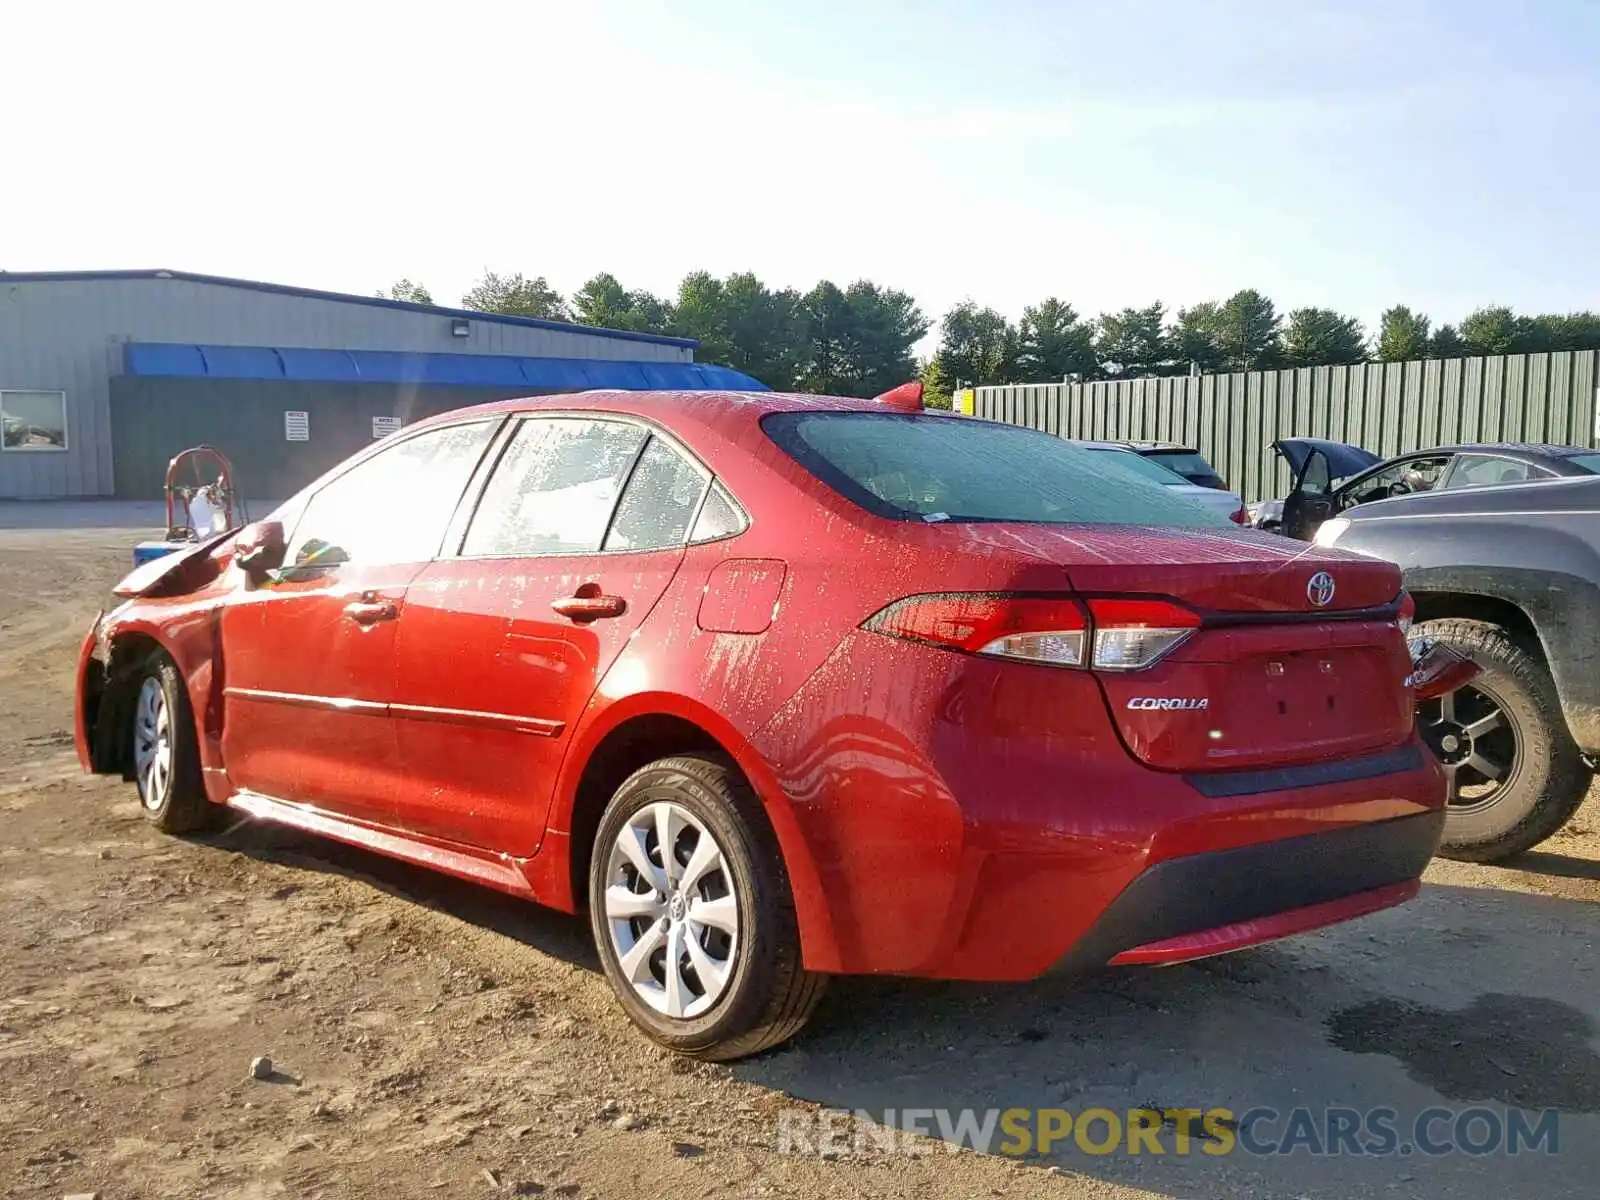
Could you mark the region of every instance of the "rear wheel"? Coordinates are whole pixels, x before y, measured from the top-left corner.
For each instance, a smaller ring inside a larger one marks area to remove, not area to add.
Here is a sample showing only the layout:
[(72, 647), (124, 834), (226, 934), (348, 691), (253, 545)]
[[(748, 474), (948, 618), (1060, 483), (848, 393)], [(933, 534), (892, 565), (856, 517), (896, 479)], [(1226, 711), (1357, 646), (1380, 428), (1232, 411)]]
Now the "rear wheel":
[(601, 820), (591, 860), (589, 898), (592, 930), (606, 975), (629, 1017), (660, 1046), (705, 1059), (726, 1060), (753, 1054), (789, 1039), (804, 1025), (821, 994), (824, 977), (803, 969), (792, 897), (778, 849), (748, 785), (731, 765), (716, 759), (686, 756), (658, 760), (635, 773), (616, 791)]
[(1440, 853), (1447, 857), (1480, 862), (1495, 862), (1532, 848), (1562, 827), (1586, 797), (1593, 776), (1566, 726), (1553, 681), (1541, 655), (1505, 629), (1488, 623), (1447, 619), (1420, 625), (1416, 631), (1472, 656), (1483, 672), (1470, 684), (1438, 700), (1422, 702), (1418, 711), (1419, 730), (1444, 767), (1451, 787)]
[(199, 830), (210, 823), (217, 810), (206, 798), (198, 754), (196, 727), (184, 684), (175, 665), (165, 654), (152, 654), (139, 678), (133, 706), (131, 749), (134, 774), (144, 816), (164, 832), (179, 834)]

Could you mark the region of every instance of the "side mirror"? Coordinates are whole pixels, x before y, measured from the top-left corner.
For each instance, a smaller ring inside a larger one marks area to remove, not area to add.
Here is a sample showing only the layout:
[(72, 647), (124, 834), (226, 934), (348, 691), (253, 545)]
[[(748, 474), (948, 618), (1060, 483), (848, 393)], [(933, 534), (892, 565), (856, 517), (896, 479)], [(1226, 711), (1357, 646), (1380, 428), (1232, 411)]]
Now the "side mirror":
[(280, 568), (285, 560), (286, 542), (283, 526), (279, 521), (265, 520), (246, 526), (234, 540), (234, 562), (254, 579), (262, 578), (269, 572)]

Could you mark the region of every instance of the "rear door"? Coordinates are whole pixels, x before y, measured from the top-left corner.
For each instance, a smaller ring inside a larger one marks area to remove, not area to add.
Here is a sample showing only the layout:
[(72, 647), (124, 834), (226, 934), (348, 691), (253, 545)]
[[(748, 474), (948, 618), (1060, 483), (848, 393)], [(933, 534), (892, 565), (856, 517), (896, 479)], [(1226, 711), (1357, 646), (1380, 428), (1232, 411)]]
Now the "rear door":
[(394, 710), (402, 771), (397, 809), (401, 826), (412, 833), (526, 856), (538, 848), (557, 774), (575, 725), (607, 669), (664, 592), (682, 561), (685, 542), (711, 482), (709, 473), (666, 436), (632, 420), (586, 416), (534, 416), (521, 420), (492, 471), (456, 554), (428, 565), (408, 589), (400, 630)]
[(285, 565), (270, 583), (241, 594), (221, 611), (225, 767), (233, 786), (383, 825), (392, 821), (397, 765), (395, 738), (388, 708), (393, 686), (396, 633), (407, 586), (439, 550), (446, 528), (497, 421), (478, 420), (434, 428), (396, 440), (318, 489), (302, 509), (286, 548)]

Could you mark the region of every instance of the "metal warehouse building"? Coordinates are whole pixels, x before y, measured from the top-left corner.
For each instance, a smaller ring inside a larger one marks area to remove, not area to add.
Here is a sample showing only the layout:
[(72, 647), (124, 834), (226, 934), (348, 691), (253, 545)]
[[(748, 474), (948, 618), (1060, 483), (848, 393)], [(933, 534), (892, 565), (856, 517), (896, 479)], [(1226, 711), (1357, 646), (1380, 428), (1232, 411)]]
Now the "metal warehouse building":
[(0, 498), (94, 497), (157, 498), (167, 460), (188, 445), (211, 443), (232, 457), (243, 492), (256, 498), (281, 499), (362, 445), (422, 416), (491, 399), (593, 388), (653, 389), (760, 388), (762, 384), (728, 368), (694, 363), (695, 341), (164, 270), (0, 274)]

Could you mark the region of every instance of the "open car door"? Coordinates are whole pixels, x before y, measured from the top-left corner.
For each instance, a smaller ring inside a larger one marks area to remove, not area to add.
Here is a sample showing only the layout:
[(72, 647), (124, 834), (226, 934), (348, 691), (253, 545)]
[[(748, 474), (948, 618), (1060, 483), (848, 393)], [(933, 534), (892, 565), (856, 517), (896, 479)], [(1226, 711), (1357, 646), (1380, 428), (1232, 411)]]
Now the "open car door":
[(1322, 449), (1309, 449), (1295, 476), (1293, 487), (1282, 504), (1281, 533), (1300, 540), (1310, 540), (1324, 521), (1335, 515), (1332, 474), (1327, 454)]

